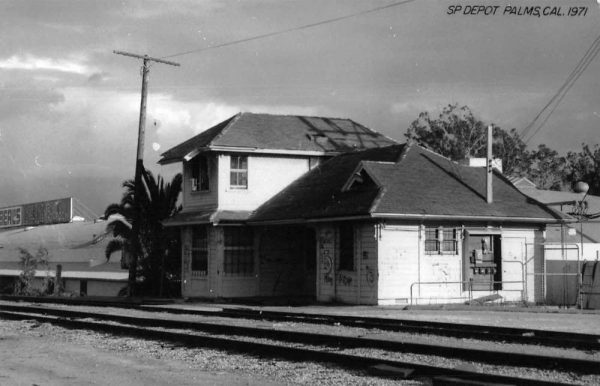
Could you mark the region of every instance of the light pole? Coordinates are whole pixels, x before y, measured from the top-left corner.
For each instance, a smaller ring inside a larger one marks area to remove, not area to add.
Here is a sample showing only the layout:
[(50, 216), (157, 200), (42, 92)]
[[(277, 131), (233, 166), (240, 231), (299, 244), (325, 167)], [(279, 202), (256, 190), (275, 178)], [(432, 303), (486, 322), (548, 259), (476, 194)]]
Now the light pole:
[(574, 211), (578, 218), (580, 225), (580, 238), (581, 248), (580, 246), (581, 255), (578, 259), (577, 263), (578, 283), (579, 292), (578, 299), (581, 307), (581, 298), (582, 276), (580, 262), (583, 257), (584, 248), (583, 225), (583, 220), (587, 206), (585, 199), (589, 190), (589, 185), (582, 181), (580, 181), (575, 184), (574, 189), (575, 193), (583, 193), (583, 197), (577, 204)]

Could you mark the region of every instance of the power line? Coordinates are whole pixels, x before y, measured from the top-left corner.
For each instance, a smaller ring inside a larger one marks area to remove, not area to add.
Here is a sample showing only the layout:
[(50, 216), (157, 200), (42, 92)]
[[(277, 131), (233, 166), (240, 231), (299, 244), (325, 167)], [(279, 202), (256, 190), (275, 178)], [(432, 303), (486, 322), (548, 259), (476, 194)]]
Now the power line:
[(593, 61), (600, 51), (600, 34), (590, 46), (565, 81), (554, 95), (539, 112), (529, 125), (526, 126), (521, 134), (521, 138), (525, 138), (541, 117), (554, 102), (554, 105), (542, 122), (529, 137), (524, 143), (527, 143), (538, 133), (548, 120), (570, 89), (587, 68), (592, 61)]
[(161, 57), (161, 59), (169, 58), (215, 49), (238, 44), (284, 34), (292, 32), (311, 28), (348, 19), (380, 11), (386, 9), (407, 4), (418, 0), (405, 0), (386, 5), (338, 17), (324, 20), (312, 23), (283, 30), (263, 34), (224, 43), (218, 45), (195, 49)]

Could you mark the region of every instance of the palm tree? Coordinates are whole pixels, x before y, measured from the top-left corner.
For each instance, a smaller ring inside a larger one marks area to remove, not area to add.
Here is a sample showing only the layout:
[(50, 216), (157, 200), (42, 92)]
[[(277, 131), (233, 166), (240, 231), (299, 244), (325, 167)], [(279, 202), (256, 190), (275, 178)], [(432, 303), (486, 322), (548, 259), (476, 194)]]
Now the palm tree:
[[(163, 295), (164, 280), (166, 276), (178, 275), (179, 266), (171, 264), (171, 269), (166, 270), (165, 261), (166, 254), (176, 246), (176, 235), (166, 230), (162, 224), (162, 220), (179, 212), (182, 208), (176, 204), (182, 188), (182, 174), (176, 174), (169, 184), (159, 175), (156, 179), (150, 171), (142, 169), (143, 182), (140, 197), (140, 220), (138, 237), (140, 248), (138, 252), (137, 267), (129, 267), (129, 258), (124, 259), (124, 265), (136, 270), (136, 276), (140, 281), (142, 293), (146, 295)], [(134, 180), (127, 180), (122, 183), (125, 191), (119, 204), (112, 204), (107, 207), (104, 214), (105, 218), (113, 217), (107, 226), (107, 232), (112, 233), (115, 238), (109, 242), (104, 252), (108, 260), (111, 254), (118, 250), (123, 251), (125, 257), (130, 257), (132, 252), (133, 238), (132, 226), (135, 218), (135, 185)]]

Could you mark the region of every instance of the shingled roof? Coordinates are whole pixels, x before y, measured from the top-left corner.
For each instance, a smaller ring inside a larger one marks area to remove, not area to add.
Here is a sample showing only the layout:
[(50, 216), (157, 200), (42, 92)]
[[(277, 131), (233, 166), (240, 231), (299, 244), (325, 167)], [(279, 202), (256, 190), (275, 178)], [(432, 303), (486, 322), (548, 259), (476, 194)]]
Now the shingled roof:
[(240, 113), (230, 118), (163, 153), (159, 163), (164, 164), (179, 162), (188, 157), (192, 157), (198, 151), (214, 150), (243, 152), (280, 151), (287, 151), (319, 155), (332, 155), (357, 149), (375, 148), (393, 145), (395, 141), (364, 126), (349, 119), (283, 115), (278, 115), (247, 113)]
[(361, 216), (376, 218), (491, 220), (506, 222), (529, 222), (552, 223), (566, 217), (523, 194), (498, 172), (493, 173), (493, 204), (486, 203), (486, 168), (474, 168), (461, 165), (419, 146), (396, 145), (390, 147), (343, 154), (323, 163), (296, 181), (257, 209), (250, 219), (252, 223), (352, 217)]

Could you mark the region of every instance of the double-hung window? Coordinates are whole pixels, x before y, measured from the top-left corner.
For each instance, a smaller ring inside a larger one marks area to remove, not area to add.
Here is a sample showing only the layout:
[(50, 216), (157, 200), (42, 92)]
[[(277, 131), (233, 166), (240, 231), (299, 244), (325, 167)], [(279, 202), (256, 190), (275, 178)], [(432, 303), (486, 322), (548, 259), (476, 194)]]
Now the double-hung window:
[(208, 226), (194, 226), (192, 229), (192, 249), (191, 247), (192, 257), (191, 267), (192, 273), (192, 277), (203, 277), (207, 275), (208, 267)]
[(230, 165), (230, 187), (233, 189), (247, 189), (248, 185), (248, 156), (232, 155)]
[(226, 275), (237, 275), (248, 276), (254, 274), (254, 243), (253, 232), (251, 228), (241, 226), (239, 227), (224, 227), (224, 265), (223, 270)]
[(440, 248), (439, 229), (435, 227), (425, 227), (425, 250), (426, 254), (435, 254), (439, 253)]
[(433, 227), (425, 227), (425, 254), (454, 254), (458, 253), (458, 247), (457, 230), (453, 228)]
[(449, 253), (457, 253), (458, 250), (457, 245), (457, 230), (452, 228), (450, 229), (443, 229), (442, 232), (441, 251)]

